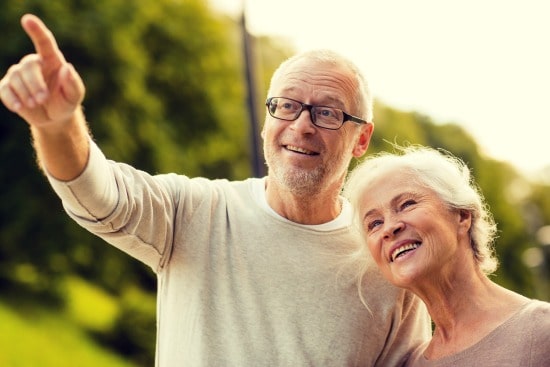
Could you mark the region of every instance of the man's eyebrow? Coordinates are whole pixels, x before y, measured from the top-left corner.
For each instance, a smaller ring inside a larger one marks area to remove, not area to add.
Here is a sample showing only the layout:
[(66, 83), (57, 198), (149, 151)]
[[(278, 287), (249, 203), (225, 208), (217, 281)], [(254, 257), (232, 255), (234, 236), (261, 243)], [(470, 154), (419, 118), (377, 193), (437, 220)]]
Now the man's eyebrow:
[[(320, 102), (311, 103), (314, 105), (326, 106), (338, 108), (343, 110), (346, 108), (345, 104), (342, 99), (337, 96), (333, 95), (321, 95), (319, 99), (315, 100)], [(284, 94), (289, 92), (293, 92), (298, 89), (294, 86), (288, 86), (280, 90), (281, 97), (285, 95)]]
[(344, 109), (346, 108), (345, 103), (339, 98), (335, 96), (333, 96), (327, 95), (329, 96), (324, 96), (319, 100), (322, 101), (318, 104), (323, 105), (328, 105), (333, 106), (337, 108)]

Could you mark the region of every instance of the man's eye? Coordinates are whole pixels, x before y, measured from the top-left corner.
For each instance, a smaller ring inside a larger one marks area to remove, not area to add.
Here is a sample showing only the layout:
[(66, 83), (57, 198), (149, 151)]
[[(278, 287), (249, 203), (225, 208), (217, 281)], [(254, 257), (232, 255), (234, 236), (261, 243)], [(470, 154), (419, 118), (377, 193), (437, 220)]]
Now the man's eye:
[(331, 118), (335, 117), (335, 114), (333, 109), (327, 108), (319, 108), (318, 113), (319, 115), (323, 117), (327, 117)]

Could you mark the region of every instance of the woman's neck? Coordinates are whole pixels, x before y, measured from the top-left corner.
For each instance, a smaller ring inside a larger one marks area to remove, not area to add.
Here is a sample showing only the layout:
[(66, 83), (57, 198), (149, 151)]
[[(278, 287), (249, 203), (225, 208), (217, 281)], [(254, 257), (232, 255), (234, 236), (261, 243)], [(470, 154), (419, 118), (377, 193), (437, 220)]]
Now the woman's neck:
[(434, 334), (425, 354), (426, 359), (437, 359), (456, 353), (474, 345), (496, 328), (511, 317), (528, 299), (504, 288), (489, 280), (483, 273), (480, 277), (473, 277), (467, 282), (445, 289), (441, 288), (442, 292), (434, 292), (428, 297), (422, 295), (435, 326)]

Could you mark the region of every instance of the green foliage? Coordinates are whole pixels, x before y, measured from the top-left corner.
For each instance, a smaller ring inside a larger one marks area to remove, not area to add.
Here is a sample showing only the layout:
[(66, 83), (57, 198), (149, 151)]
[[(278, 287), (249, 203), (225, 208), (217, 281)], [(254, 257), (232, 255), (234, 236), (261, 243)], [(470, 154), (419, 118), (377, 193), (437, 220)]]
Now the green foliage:
[(84, 329), (95, 332), (109, 332), (113, 327), (116, 320), (120, 315), (120, 308), (115, 298), (96, 285), (81, 279), (73, 275), (68, 275), (64, 280), (62, 286), (65, 299), (65, 313), (70, 320)]

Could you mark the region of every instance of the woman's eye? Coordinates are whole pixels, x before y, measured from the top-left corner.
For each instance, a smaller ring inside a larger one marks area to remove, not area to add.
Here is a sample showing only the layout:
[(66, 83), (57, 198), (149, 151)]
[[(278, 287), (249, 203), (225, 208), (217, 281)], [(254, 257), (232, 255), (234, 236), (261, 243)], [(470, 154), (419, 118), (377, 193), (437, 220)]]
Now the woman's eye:
[(406, 200), (406, 201), (402, 203), (401, 208), (403, 209), (407, 208), (416, 204), (416, 201), (412, 200)]
[(367, 222), (367, 227), (368, 231), (371, 231), (382, 224), (382, 221), (380, 220), (374, 220)]

